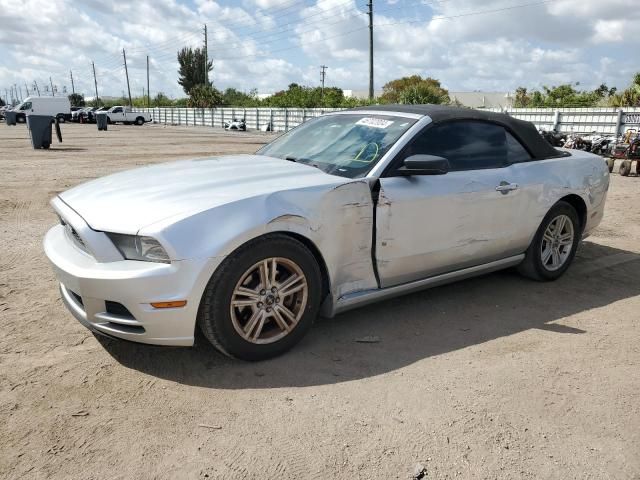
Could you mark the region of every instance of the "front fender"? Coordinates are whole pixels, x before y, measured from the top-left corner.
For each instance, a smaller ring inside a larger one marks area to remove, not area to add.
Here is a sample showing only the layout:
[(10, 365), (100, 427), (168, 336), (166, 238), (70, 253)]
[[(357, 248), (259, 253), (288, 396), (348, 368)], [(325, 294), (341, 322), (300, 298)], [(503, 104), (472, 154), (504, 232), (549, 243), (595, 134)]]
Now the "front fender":
[(331, 295), (334, 300), (347, 293), (378, 287), (373, 270), (371, 251), (373, 232), (373, 203), (369, 186), (365, 179), (334, 185), (325, 185), (265, 194), (216, 207), (184, 219), (158, 230), (152, 226), (141, 231), (139, 235), (152, 235), (165, 245), (171, 258), (179, 259), (225, 257), (247, 242), (265, 234), (279, 232), (291, 232), (306, 238), (315, 245), (322, 256), (327, 269)]

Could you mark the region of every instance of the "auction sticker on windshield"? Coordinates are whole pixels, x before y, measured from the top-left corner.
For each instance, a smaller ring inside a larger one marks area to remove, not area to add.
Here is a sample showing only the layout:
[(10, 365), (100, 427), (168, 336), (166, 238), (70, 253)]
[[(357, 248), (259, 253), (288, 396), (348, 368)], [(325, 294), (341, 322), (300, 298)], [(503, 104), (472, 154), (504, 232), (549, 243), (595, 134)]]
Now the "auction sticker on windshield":
[(368, 127), (385, 129), (394, 123), (394, 121), (370, 117), (365, 117), (356, 122), (356, 125), (368, 126)]

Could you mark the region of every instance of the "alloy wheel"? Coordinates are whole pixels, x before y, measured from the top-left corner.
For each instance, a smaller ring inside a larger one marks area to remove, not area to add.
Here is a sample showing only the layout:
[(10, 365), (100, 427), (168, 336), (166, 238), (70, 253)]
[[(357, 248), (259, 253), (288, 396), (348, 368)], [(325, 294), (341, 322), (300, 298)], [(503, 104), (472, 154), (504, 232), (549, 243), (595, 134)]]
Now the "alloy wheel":
[(307, 304), (309, 287), (303, 271), (294, 261), (280, 257), (272, 257), (260, 261), (247, 269), (235, 286), (230, 303), (231, 320), (236, 331), (244, 340), (256, 344), (266, 344), (276, 342), (290, 333), (297, 325), (304, 313)]
[(544, 268), (550, 271), (555, 271), (561, 268), (565, 264), (571, 253), (574, 241), (574, 228), (572, 220), (566, 215), (559, 215), (551, 220), (544, 233), (541, 245), (541, 258)]

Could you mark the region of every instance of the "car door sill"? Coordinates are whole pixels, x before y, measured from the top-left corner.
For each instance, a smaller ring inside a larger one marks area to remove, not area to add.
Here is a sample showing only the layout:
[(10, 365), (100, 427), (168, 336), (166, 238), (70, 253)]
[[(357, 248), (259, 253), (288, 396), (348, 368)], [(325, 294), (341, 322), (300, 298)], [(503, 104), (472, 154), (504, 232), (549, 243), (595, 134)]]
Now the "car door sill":
[(524, 254), (521, 254), (488, 263), (451, 272), (395, 286), (379, 289), (356, 292), (345, 295), (338, 299), (333, 310), (333, 315), (375, 302), (433, 287), (476, 276), (507, 268), (519, 264), (524, 258)]

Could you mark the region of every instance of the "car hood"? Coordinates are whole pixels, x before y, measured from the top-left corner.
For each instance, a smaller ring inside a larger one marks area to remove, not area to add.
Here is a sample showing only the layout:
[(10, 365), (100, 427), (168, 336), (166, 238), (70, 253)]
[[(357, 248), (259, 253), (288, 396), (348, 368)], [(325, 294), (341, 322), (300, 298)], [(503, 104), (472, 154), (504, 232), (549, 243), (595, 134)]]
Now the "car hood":
[(83, 218), (93, 230), (135, 234), (142, 228), (173, 217), (177, 220), (218, 206), (247, 198), (285, 190), (325, 185), (338, 185), (352, 181), (346, 178), (330, 175), (310, 166), (270, 157), (254, 155), (233, 155), (174, 162), (154, 165), (118, 173), (84, 183), (60, 194), (60, 198)]

